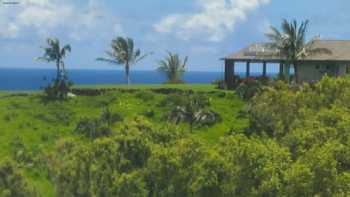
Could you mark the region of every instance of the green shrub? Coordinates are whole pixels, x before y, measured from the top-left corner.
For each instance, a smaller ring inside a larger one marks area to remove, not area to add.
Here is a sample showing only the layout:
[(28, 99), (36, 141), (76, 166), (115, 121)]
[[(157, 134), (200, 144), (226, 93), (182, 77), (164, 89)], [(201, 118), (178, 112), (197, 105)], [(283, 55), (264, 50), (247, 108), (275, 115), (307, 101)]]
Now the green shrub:
[[(225, 80), (216, 80), (211, 83), (215, 85), (217, 85), (215, 86), (219, 89), (228, 89), (228, 85)], [(235, 75), (234, 77), (233, 75), (232, 83), (232, 87), (229, 88), (234, 89), (235, 89), (241, 84), (242, 80), (240, 76), (239, 75)]]
[(77, 134), (79, 134), (91, 139), (95, 139), (100, 137), (107, 136), (111, 135), (112, 132), (108, 125), (101, 122), (100, 120), (96, 119), (83, 118), (78, 122), (76, 127), (74, 131)]
[(112, 113), (108, 107), (107, 107), (103, 108), (103, 109), (102, 113), (100, 117), (100, 121), (103, 123), (106, 123), (110, 128), (114, 123), (118, 122), (123, 121), (124, 118), (123, 117), (120, 113)]
[(184, 105), (184, 104), (186, 101), (186, 97), (187, 97), (186, 95), (178, 94), (171, 94), (167, 96), (163, 99), (162, 99), (158, 105), (158, 106), (163, 107), (172, 107), (177, 106)]
[[(284, 178), (282, 175), (285, 171), (289, 169), (291, 162), (291, 157), (288, 148), (282, 146), (272, 139), (255, 138), (253, 137), (249, 138), (243, 135), (236, 135), (227, 137), (221, 141), (218, 152), (227, 163), (228, 167), (233, 175), (237, 179), (230, 184), (231, 187), (235, 188), (230, 196), (282, 196)], [(285, 196), (291, 195), (290, 193)]]
[(221, 91), (215, 91), (211, 93), (213, 94), (219, 98), (225, 98), (227, 94), (225, 93), (227, 92)]
[(177, 124), (182, 123), (180, 122), (185, 122), (190, 124), (190, 129), (192, 132), (193, 126), (206, 126), (204, 125), (210, 126), (216, 123), (221, 120), (219, 114), (218, 114), (206, 108), (210, 106), (210, 102), (208, 97), (203, 95), (204, 94), (193, 94), (188, 97), (181, 105), (176, 106), (169, 112), (168, 116), (168, 120)]
[(226, 84), (224, 80), (221, 79), (215, 80), (210, 83), (216, 86), (216, 88), (221, 89), (226, 89)]
[(209, 110), (202, 112), (203, 114), (196, 120), (197, 124), (199, 127), (206, 126), (212, 126), (217, 123), (221, 121), (222, 120), (220, 115), (217, 113), (211, 110)]
[(262, 83), (259, 81), (253, 78), (245, 78), (241, 83), (236, 89), (236, 93), (240, 96), (240, 98), (244, 100), (248, 100), (255, 96), (257, 94), (262, 90)]
[(71, 90), (71, 88), (73, 85), (74, 84), (70, 81), (65, 76), (65, 78), (57, 80), (55, 80), (49, 85), (44, 89), (45, 95), (47, 100), (63, 100), (68, 98), (68, 94)]
[(74, 131), (76, 133), (84, 136), (88, 138), (93, 139), (99, 138), (104, 136), (108, 136), (112, 134), (111, 126), (115, 123), (123, 120), (123, 117), (118, 113), (113, 113), (107, 108), (108, 107), (104, 108), (99, 118), (83, 118), (78, 122)]
[(165, 127), (157, 127), (147, 120), (142, 117), (137, 117), (132, 120), (130, 120), (126, 123), (123, 126), (119, 132), (116, 132), (116, 135), (127, 135), (131, 133), (135, 133), (140, 134), (143, 138), (148, 140), (153, 143), (158, 144), (167, 145), (185, 137), (186, 136), (184, 132), (185, 131), (180, 130), (174, 126), (172, 125), (168, 125)]
[(151, 89), (152, 92), (160, 94), (182, 94), (186, 92), (190, 92), (194, 93), (191, 91), (187, 91), (175, 88), (158, 88), (156, 89)]
[(89, 144), (80, 144), (70, 141), (66, 143), (61, 142), (54, 153), (50, 158), (50, 170), (54, 184), (58, 194), (63, 197), (68, 196), (123, 196), (127, 194), (133, 196), (145, 196), (147, 193), (141, 174), (137, 171), (145, 166), (150, 155), (150, 147), (145, 139), (138, 133), (131, 132), (131, 133), (108, 138), (101, 138), (96, 140)]
[(17, 137), (15, 137), (11, 142), (10, 144), (11, 148), (11, 152), (13, 160), (14, 160), (18, 163), (24, 165), (31, 166), (34, 164), (35, 160), (33, 152), (27, 147), (26, 147), (21, 138)]
[(6, 122), (10, 122), (14, 120), (18, 117), (18, 114), (13, 112), (9, 112), (11, 113), (7, 113), (4, 117), (4, 119)]
[(140, 91), (136, 93), (135, 96), (137, 98), (145, 102), (150, 101), (154, 99), (154, 94), (152, 92), (148, 91)]
[(155, 115), (155, 111), (151, 109), (152, 110), (148, 110), (142, 113), (142, 115), (146, 116), (144, 117), (153, 118)]
[(24, 177), (20, 171), (13, 162), (6, 160), (4, 161), (0, 161), (0, 196), (3, 197), (26, 197), (35, 196), (33, 190), (28, 186), (27, 182)]
[(186, 82), (182, 80), (174, 80), (170, 81), (164, 82), (164, 84), (185, 84)]

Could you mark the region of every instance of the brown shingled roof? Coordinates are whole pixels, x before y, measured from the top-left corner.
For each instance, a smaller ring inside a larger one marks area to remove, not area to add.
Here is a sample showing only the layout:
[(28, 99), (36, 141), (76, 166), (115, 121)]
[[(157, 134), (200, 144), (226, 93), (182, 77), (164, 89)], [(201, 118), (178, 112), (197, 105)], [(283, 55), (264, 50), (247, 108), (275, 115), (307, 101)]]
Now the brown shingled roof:
[[(341, 61), (350, 62), (350, 40), (316, 40), (313, 44), (313, 48), (317, 48), (328, 49), (332, 53), (322, 53), (314, 54), (303, 59), (305, 61)], [(229, 60), (259, 62), (265, 61), (274, 62), (279, 62), (284, 60), (285, 58), (281, 57), (278, 52), (271, 47), (271, 43), (256, 43), (251, 45), (239, 51), (224, 58)]]

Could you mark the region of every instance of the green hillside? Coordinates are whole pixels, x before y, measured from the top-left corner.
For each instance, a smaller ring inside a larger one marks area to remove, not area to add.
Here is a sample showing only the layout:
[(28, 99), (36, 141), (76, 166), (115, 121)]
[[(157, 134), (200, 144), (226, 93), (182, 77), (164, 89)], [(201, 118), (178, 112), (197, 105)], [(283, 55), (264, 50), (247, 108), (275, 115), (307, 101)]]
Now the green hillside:
[[(222, 120), (213, 126), (197, 127), (188, 135), (205, 140), (209, 144), (214, 144), (229, 131), (233, 129), (243, 129), (247, 124), (247, 120), (238, 118), (238, 113), (244, 106), (244, 102), (239, 99), (234, 93), (215, 89), (210, 85), (151, 85), (115, 86), (105, 85), (103, 86), (76, 87), (85, 90), (100, 90), (109, 89), (100, 95), (84, 96), (77, 96), (66, 101), (45, 101), (41, 93), (37, 92), (29, 93), (1, 93), (0, 102), (0, 157), (3, 158), (7, 157), (12, 158), (14, 153), (13, 144), (19, 143), (25, 147), (25, 152), (22, 154), (29, 154), (29, 157), (34, 157), (39, 154), (45, 154), (51, 151), (58, 140), (62, 138), (81, 138), (74, 131), (79, 121), (84, 118), (98, 118), (106, 107), (113, 113), (118, 113), (124, 120), (112, 125), (112, 130), (117, 130), (136, 119), (143, 119), (158, 128), (166, 127), (170, 124), (166, 117), (171, 109), (160, 104), (172, 97), (180, 97), (180, 93), (186, 92), (190, 90), (203, 94), (209, 98), (210, 102), (210, 108), (219, 114)], [(35, 166), (33, 167), (25, 167), (26, 175), (34, 184), (39, 192), (43, 194), (53, 193), (53, 187), (43, 172)], [(176, 126), (178, 130), (189, 130), (188, 124), (183, 123)]]

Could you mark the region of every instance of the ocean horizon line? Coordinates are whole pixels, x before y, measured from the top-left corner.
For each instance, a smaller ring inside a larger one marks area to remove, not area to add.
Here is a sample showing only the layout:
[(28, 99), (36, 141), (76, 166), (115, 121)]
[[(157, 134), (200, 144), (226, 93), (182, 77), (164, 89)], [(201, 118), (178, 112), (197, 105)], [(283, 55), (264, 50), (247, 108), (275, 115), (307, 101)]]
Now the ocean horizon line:
[[(68, 68), (65, 70), (69, 71), (84, 70), (103, 71), (124, 71), (124, 68), (93, 68), (83, 67), (81, 68)], [(52, 68), (36, 67), (0, 67), (0, 70), (54, 70), (55, 72), (56, 68)], [(186, 72), (194, 72), (213, 73), (224, 73), (224, 71), (219, 70), (186, 70)], [(158, 70), (156, 69), (131, 69), (131, 72), (158, 72)], [(267, 73), (272, 74), (278, 74), (278, 71), (267, 71)], [(256, 73), (254, 74), (261, 73), (262, 75), (262, 71), (251, 71), (251, 73)], [(245, 73), (245, 71), (237, 71), (237, 73)]]
[[(51, 83), (56, 75), (56, 70), (51, 68), (41, 69), (6, 69), (0, 68), (0, 90), (10, 91), (14, 90), (39, 90)], [(125, 74), (123, 70), (101, 70), (79, 69), (70, 69), (68, 72), (69, 79), (76, 85), (89, 85), (112, 84), (125, 84)], [(216, 71), (215, 72), (207, 71), (187, 71), (183, 77), (184, 83), (193, 84), (206, 84), (211, 83), (216, 80), (222, 80), (224, 77), (224, 73)], [(166, 78), (162, 73), (155, 70), (143, 71), (134, 70), (130, 73), (132, 84), (161, 84), (166, 82)], [(258, 76), (263, 75), (259, 72), (251, 72), (251, 76)], [(240, 76), (244, 77), (246, 72), (237, 72)], [(274, 76), (278, 73), (268, 73), (269, 76)]]

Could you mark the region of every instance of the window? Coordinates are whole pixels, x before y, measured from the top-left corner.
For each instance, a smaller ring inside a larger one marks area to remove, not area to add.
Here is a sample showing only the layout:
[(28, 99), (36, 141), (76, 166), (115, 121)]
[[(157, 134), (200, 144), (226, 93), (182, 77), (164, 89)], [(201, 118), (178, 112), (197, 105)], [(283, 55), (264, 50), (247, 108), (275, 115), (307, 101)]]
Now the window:
[(350, 66), (346, 66), (346, 74), (350, 74)]

